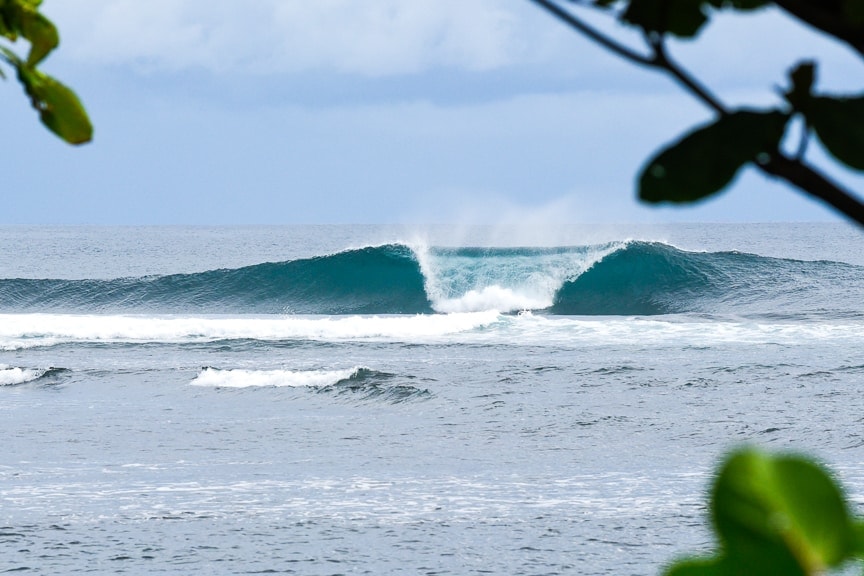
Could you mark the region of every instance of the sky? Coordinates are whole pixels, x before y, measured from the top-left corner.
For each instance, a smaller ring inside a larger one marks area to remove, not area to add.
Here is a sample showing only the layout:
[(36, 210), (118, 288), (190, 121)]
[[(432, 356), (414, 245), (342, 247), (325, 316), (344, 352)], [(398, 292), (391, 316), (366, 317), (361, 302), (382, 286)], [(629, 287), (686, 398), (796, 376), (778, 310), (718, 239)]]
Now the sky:
[[(42, 67), (77, 91), (95, 124), (94, 142), (81, 147), (67, 146), (41, 127), (13, 75), (0, 84), (5, 143), (1, 161), (4, 200), (0, 224), (101, 225), (245, 225), (346, 223), (492, 223), (529, 221), (565, 223), (828, 221), (841, 218), (785, 186), (746, 168), (726, 193), (693, 207), (651, 207), (635, 200), (635, 176), (652, 153), (713, 115), (667, 78), (622, 62), (560, 24), (527, 0), (314, 0), (45, 0), (41, 9), (60, 29), (61, 45)], [(670, 51), (730, 106), (776, 105), (789, 68), (802, 58), (819, 59), (817, 90), (834, 93), (860, 93), (864, 63), (849, 50), (769, 9), (754, 15), (718, 15), (696, 42), (674, 42)], [(811, 144), (810, 158), (852, 189), (864, 191), (864, 177), (836, 168)], [(640, 37), (606, 17), (591, 15), (589, 19), (635, 47)]]

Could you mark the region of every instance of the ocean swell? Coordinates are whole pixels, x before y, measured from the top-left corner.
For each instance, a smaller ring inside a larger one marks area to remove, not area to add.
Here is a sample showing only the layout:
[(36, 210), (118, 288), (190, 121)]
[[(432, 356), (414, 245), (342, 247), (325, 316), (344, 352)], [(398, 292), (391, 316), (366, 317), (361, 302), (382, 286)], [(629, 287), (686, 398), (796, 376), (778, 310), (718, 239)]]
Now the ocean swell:
[(529, 310), (558, 315), (647, 315), (691, 313), (784, 315), (791, 309), (797, 313), (847, 316), (860, 314), (858, 296), (864, 284), (864, 269), (839, 262), (787, 260), (737, 252), (689, 252), (662, 243), (631, 241), (585, 246), (546, 248), (423, 248), (392, 244), (351, 250), (313, 258), (196, 273), (107, 280), (0, 279), (0, 313), (126, 314), (389, 315), (484, 312), (514, 313)]

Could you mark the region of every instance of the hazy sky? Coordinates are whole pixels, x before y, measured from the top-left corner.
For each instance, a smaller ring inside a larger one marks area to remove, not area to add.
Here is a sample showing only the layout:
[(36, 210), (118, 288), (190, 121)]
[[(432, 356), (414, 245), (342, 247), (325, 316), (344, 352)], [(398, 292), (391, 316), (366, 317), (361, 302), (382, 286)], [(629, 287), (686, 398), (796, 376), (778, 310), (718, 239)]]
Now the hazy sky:
[[(2, 156), (4, 203), (0, 218), (2, 224), (222, 224), (499, 222), (533, 218), (569, 222), (757, 221), (834, 219), (834, 214), (748, 169), (723, 196), (693, 208), (650, 208), (634, 199), (634, 176), (651, 152), (712, 115), (665, 78), (624, 64), (576, 35), (525, 0), (45, 0), (42, 10), (60, 27), (62, 44), (43, 67), (79, 92), (95, 124), (95, 142), (76, 149), (62, 143), (42, 128), (13, 78), (0, 85), (6, 147)], [(771, 104), (790, 66), (803, 56), (822, 59), (817, 88), (845, 92), (860, 90), (864, 68), (852, 54), (769, 10), (757, 16), (718, 18), (698, 42), (676, 43), (672, 51), (730, 104)], [(843, 171), (834, 175), (862, 191), (864, 178)]]

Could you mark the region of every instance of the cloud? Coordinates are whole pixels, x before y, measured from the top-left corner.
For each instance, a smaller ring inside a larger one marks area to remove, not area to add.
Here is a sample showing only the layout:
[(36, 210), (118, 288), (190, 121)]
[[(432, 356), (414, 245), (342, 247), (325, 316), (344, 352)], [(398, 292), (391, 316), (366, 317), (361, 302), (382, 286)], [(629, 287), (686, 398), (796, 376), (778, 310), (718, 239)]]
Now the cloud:
[(522, 26), (516, 5), (493, 0), (262, 0), (247, 2), (228, 0), (93, 0), (80, 2), (56, 0), (43, 8), (62, 30), (64, 57), (95, 63), (124, 64), (132, 62), (146, 69), (179, 70), (198, 68), (219, 72), (279, 73), (317, 69), (372, 76), (413, 73), (440, 66), (477, 70), (500, 68), (522, 57), (527, 45), (518, 38)]

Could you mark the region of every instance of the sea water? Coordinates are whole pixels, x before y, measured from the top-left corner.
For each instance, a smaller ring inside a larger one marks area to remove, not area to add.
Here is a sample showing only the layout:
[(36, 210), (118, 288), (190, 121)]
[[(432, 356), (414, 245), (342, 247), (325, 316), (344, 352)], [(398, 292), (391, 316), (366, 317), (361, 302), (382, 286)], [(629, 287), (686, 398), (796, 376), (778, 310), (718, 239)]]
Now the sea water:
[(742, 444), (814, 454), (833, 469), (858, 507), (864, 500), (864, 232), (842, 224), (570, 228), (530, 230), (332, 226), (252, 228), (0, 228), (0, 423), (0, 571), (207, 574), (655, 574), (680, 554), (712, 550), (705, 497), (713, 468), (726, 451)]

